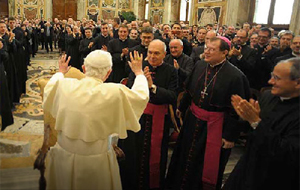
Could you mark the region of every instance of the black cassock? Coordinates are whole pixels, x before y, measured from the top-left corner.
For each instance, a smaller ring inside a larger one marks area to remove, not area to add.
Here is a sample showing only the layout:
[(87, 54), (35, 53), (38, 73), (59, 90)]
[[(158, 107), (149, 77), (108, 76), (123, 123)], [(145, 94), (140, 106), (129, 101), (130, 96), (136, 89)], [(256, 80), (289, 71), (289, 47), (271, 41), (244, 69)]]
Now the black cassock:
[(25, 41), (24, 31), (19, 27), (18, 27), (13, 30), (13, 33), (15, 33), (15, 42), (17, 49), (18, 50), (14, 52), (14, 56), (15, 60), (17, 74), (19, 87), (20, 89), (20, 93), (26, 93), (26, 89), (27, 73), (27, 68), (25, 47), (24, 41)]
[(249, 81), (250, 87), (255, 87), (256, 76), (258, 72), (260, 72), (258, 68), (256, 68), (256, 50), (251, 48), (247, 45), (242, 45), (241, 48), (241, 54), (242, 56), (239, 60), (237, 56), (233, 55), (229, 60), (232, 64), (239, 68), (247, 77), (247, 78)]
[(191, 73), (194, 66), (194, 64), (192, 58), (183, 53), (178, 57), (176, 58), (174, 57), (170, 54), (165, 57), (164, 61), (174, 67), (174, 59), (176, 60), (180, 68), (178, 70), (178, 77), (179, 75), (178, 82), (178, 88), (177, 92), (179, 93), (183, 91), (183, 83), (186, 79), (189, 74)]
[[(84, 62), (84, 58), (86, 58), (86, 57), (92, 50), (93, 49), (89, 48), (88, 47), (91, 42), (93, 42), (93, 38), (91, 37), (92, 38), (87, 39), (89, 38), (85, 38), (80, 41), (79, 51), (80, 53), (80, 66), (82, 66)], [(82, 70), (81, 68), (80, 70)]]
[[(119, 145), (126, 155), (125, 161), (120, 161), (120, 172), (123, 189), (127, 190), (144, 189), (148, 189), (151, 187), (150, 176), (150, 156), (154, 141), (161, 141), (157, 150), (161, 150), (157, 154), (159, 161), (156, 166), (159, 168), (159, 174), (156, 172), (156, 182), (163, 190), (167, 159), (168, 143), (169, 129), (172, 124), (169, 114), (161, 116), (165, 120), (160, 132), (161, 138), (157, 139), (152, 135), (158, 132), (153, 130), (152, 122), (153, 116), (149, 114), (144, 113), (140, 119), (141, 129), (140, 131), (136, 133), (128, 131), (128, 138), (119, 141)], [(176, 93), (178, 76), (175, 68), (165, 63), (155, 69), (150, 66), (148, 62), (144, 62), (143, 67), (148, 66), (153, 73), (153, 82), (157, 87), (156, 95), (150, 91), (150, 100), (147, 106), (148, 108), (149, 103), (160, 106), (166, 106), (169, 104), (173, 104), (176, 100)], [(131, 72), (127, 85), (131, 87), (136, 76)]]
[(127, 77), (128, 75), (125, 70), (126, 64), (127, 56), (125, 56), (121, 58), (122, 49), (126, 48), (130, 48), (135, 46), (138, 45), (136, 41), (130, 39), (122, 40), (118, 39), (114, 39), (110, 41), (109, 40), (108, 48), (108, 52), (110, 52), (112, 56), (113, 63), (112, 72), (109, 77), (107, 81), (110, 82), (112, 82), (119, 83), (122, 79)]
[(80, 61), (80, 57), (79, 48), (81, 37), (80, 38), (79, 34), (76, 34), (75, 38), (72, 33), (71, 35), (66, 36), (67, 50), (66, 52), (68, 56), (71, 56), (70, 65), (78, 69), (81, 69)]
[(293, 190), (299, 189), (299, 125), (300, 127), (299, 108), (300, 103), (298, 97), (282, 101), (279, 97), (272, 95), (270, 91), (266, 91), (259, 100), (261, 111), (260, 115), (261, 121), (255, 130), (252, 130), (249, 135), (245, 153), (241, 158), (231, 174), (224, 187), (224, 190), (264, 190), (268, 189), (277, 190)]
[(7, 82), (9, 93), (10, 98), (11, 102), (19, 103), (20, 95), (21, 95), (19, 86), (16, 68), (15, 60), (14, 56), (17, 49), (16, 48), (15, 40), (10, 43), (9, 42), (9, 37), (5, 34), (2, 38), (3, 46), (4, 44), (3, 51), (2, 60), (6, 74)]
[(7, 83), (6, 76), (3, 63), (2, 60), (2, 58), (4, 51), (2, 48), (0, 51), (0, 111), (2, 127), (1, 128), (2, 131), (9, 125), (13, 124), (13, 119), (11, 109), (11, 102), (9, 97), (9, 93)]
[[(227, 61), (214, 67), (210, 67), (205, 61), (198, 61), (186, 82), (186, 91), (178, 109), (183, 113), (187, 110), (183, 125), (176, 143), (168, 171), (167, 180), (167, 189), (203, 189), (202, 174), (205, 168), (210, 168), (209, 160), (205, 163), (207, 145), (212, 146), (212, 143), (207, 143), (208, 133), (208, 123), (204, 118), (199, 119), (192, 110), (193, 106), (195, 108), (204, 110), (204, 112), (208, 112), (212, 115), (223, 114), (222, 124), (211, 126), (221, 131), (218, 141), (219, 145), (216, 146), (218, 150), (215, 155), (209, 155), (216, 159), (214, 166), (219, 166), (213, 171), (214, 177), (214, 186), (220, 188), (224, 169), (229, 157), (231, 149), (225, 149), (221, 148), (221, 139), (223, 138), (229, 141), (233, 142), (238, 139), (240, 130), (237, 125), (238, 117), (231, 105), (231, 96), (237, 94), (244, 98), (248, 99), (250, 94), (249, 85), (245, 75), (239, 70)], [(212, 81), (208, 87), (204, 97), (201, 95), (204, 91), (206, 72), (207, 70), (207, 86), (212, 79)], [(219, 72), (214, 79), (216, 72)], [(213, 130), (209, 127), (209, 131)]]
[(107, 35), (105, 38), (101, 33), (100, 35), (93, 39), (94, 45), (93, 43), (92, 50), (93, 51), (97, 49), (102, 49), (102, 46), (105, 45), (107, 47), (108, 46), (108, 42), (112, 39), (114, 38), (110, 37), (110, 35)]

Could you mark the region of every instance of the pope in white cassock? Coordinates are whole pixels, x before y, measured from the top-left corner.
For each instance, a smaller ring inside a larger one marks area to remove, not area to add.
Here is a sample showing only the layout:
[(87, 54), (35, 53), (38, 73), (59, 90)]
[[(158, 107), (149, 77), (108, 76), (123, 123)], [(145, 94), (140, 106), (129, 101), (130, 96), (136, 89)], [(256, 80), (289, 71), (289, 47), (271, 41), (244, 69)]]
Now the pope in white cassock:
[(109, 142), (109, 136), (114, 133), (118, 134), (119, 138), (123, 139), (127, 137), (127, 130), (138, 132), (140, 129), (139, 119), (143, 112), (147, 104), (149, 97), (149, 91), (147, 81), (142, 70), (142, 63), (143, 57), (134, 52), (134, 56), (131, 55), (130, 67), (137, 77), (131, 90), (122, 84), (108, 83), (103, 83), (110, 74), (112, 66), (112, 58), (110, 53), (101, 50), (97, 50), (92, 52), (85, 58), (83, 67), (86, 77), (80, 80), (68, 78), (64, 78), (64, 74), (69, 70), (68, 63), (70, 59), (66, 60), (66, 55), (59, 60), (59, 72), (52, 76), (45, 88), (44, 93), (43, 109), (47, 111), (56, 119), (55, 128), (58, 131), (57, 142), (55, 146), (51, 148), (47, 158), (48, 160), (46, 168), (47, 189), (101, 189), (105, 190), (116, 189), (122, 189), (120, 179), (119, 168), (114, 149)]

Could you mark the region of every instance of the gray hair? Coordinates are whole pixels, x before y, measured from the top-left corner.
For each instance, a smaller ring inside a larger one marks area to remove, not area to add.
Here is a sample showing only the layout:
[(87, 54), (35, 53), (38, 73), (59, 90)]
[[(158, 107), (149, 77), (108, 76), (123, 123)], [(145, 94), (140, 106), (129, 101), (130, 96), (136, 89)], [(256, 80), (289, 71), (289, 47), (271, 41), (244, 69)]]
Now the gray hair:
[(297, 58), (292, 58), (285, 60), (280, 61), (278, 64), (285, 63), (289, 63), (291, 64), (290, 71), (290, 79), (292, 80), (296, 80), (300, 78), (300, 58), (295, 57)]
[(292, 64), (290, 71), (290, 76), (291, 80), (295, 80), (300, 78), (300, 58), (293, 58), (286, 60)]
[(178, 41), (182, 47), (183, 45), (183, 43), (181, 39), (173, 39), (169, 42), (171, 43), (173, 41)]
[(158, 42), (158, 41), (162, 43), (164, 46), (164, 52), (166, 52), (167, 48), (166, 44), (162, 41), (158, 39), (153, 40), (151, 43), (154, 42)]
[(103, 80), (106, 75), (111, 68), (110, 66), (101, 68), (97, 68), (87, 65), (85, 65), (85, 71), (86, 69), (85, 75), (88, 77), (93, 77)]

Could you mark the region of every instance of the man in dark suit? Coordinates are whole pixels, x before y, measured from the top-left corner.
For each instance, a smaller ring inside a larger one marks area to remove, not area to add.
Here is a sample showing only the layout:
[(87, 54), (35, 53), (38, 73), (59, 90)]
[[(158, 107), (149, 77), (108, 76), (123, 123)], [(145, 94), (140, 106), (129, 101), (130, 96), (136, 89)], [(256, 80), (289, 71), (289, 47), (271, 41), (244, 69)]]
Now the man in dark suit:
[(237, 33), (235, 37), (236, 39), (235, 43), (232, 47), (227, 57), (229, 61), (230, 62), (241, 70), (247, 77), (249, 81), (250, 85), (251, 88), (256, 77), (256, 69), (255, 65), (256, 61), (256, 53), (255, 49), (250, 48), (247, 44), (248, 36), (248, 34), (246, 30), (242, 29), (237, 32)]
[(300, 35), (296, 36), (295, 36), (292, 41), (290, 46), (292, 50), (292, 52), (290, 53), (276, 58), (274, 62), (275, 64), (273, 65), (275, 65), (279, 62), (283, 60), (286, 60), (290, 58), (296, 57), (300, 57)]
[(187, 77), (191, 72), (193, 68), (194, 64), (192, 58), (183, 53), (183, 42), (179, 39), (174, 39), (170, 41), (169, 46), (170, 50), (170, 54), (169, 54), (165, 57), (164, 62), (169, 64), (175, 68), (178, 72), (179, 83), (178, 84), (178, 93), (184, 91), (183, 88), (183, 83)]
[(45, 46), (47, 52), (48, 54), (49, 50), (48, 43), (49, 45), (52, 53), (53, 49), (52, 45), (54, 30), (53, 32), (53, 28), (50, 23), (51, 22), (47, 22), (44, 28), (44, 32)]

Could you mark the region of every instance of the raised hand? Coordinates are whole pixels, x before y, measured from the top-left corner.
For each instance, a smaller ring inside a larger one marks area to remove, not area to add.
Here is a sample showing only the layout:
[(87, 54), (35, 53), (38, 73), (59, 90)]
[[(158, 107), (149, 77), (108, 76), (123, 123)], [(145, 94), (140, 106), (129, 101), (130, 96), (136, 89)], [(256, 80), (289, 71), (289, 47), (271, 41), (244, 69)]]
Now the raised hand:
[(174, 68), (178, 70), (180, 67), (177, 61), (177, 60), (174, 59)]
[(132, 52), (134, 53), (130, 52), (130, 60), (132, 61), (128, 61), (128, 63), (131, 69), (134, 73), (136, 76), (142, 74), (144, 74), (142, 70), (142, 66), (143, 56), (142, 54), (139, 55), (137, 51)]
[(153, 81), (151, 76), (152, 72), (151, 74), (149, 67), (147, 65), (144, 69), (144, 75), (146, 76), (148, 83), (148, 87), (151, 88), (153, 84)]
[(68, 72), (71, 67), (72, 66), (68, 66), (69, 62), (71, 58), (70, 55), (66, 61), (67, 55), (65, 54), (61, 56), (61, 59), (60, 57), (58, 64), (59, 62), (59, 72), (62, 72), (64, 74)]

